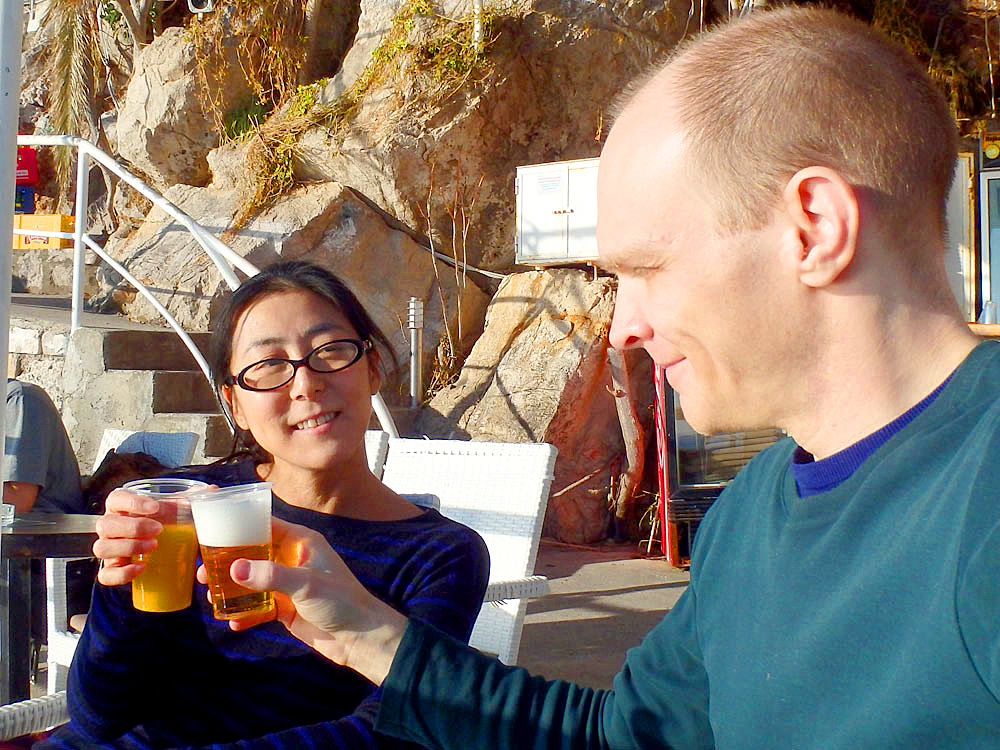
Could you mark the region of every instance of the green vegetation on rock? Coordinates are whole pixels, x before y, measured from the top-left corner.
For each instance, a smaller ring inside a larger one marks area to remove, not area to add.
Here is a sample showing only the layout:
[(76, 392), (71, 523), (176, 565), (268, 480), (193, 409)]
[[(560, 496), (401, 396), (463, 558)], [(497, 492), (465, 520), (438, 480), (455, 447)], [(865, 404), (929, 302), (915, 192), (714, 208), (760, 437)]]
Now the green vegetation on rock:
[[(297, 142), (305, 132), (314, 127), (324, 127), (334, 137), (341, 135), (355, 118), (367, 94), (375, 87), (397, 76), (417, 77), (421, 79), (422, 97), (412, 105), (428, 107), (453, 94), (468, 81), (473, 72), (487, 65), (489, 48), (496, 38), (493, 32), (495, 13), (485, 9), (481, 16), (482, 40), (478, 45), (474, 38), (474, 19), (470, 17), (456, 20), (437, 13), (426, 0), (411, 0), (394, 18), (389, 32), (373, 53), (371, 59), (351, 88), (332, 102), (318, 104), (316, 96), (323, 82), (297, 88), (264, 124), (257, 128), (247, 159), (250, 174), (249, 187), (245, 200), (233, 223), (234, 229), (242, 226), (257, 212), (295, 187), (294, 166)], [(421, 41), (413, 42), (410, 37), (418, 37)]]

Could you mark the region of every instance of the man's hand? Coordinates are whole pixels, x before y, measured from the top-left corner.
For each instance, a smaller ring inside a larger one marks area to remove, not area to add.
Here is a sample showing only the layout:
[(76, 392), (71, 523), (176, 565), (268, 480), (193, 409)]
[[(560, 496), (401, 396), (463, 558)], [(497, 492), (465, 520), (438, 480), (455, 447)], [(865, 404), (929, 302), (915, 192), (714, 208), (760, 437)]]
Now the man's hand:
[[(356, 670), (378, 685), (385, 678), (406, 627), (407, 619), (370, 593), (361, 585), (320, 533), (307, 528), (272, 518), (272, 530), (277, 562), (241, 559), (233, 562), (230, 573), (234, 581), (250, 589), (274, 591), (277, 604), (277, 618), (295, 636), (331, 660)], [(261, 622), (263, 618), (231, 620), (231, 628), (241, 630)], [(202, 567), (198, 572), (199, 580), (205, 581)]]
[(40, 489), (40, 485), (25, 482), (13, 481), (8, 481), (3, 483), (3, 502), (14, 505), (16, 513), (22, 513), (29, 512), (33, 507), (37, 499)]

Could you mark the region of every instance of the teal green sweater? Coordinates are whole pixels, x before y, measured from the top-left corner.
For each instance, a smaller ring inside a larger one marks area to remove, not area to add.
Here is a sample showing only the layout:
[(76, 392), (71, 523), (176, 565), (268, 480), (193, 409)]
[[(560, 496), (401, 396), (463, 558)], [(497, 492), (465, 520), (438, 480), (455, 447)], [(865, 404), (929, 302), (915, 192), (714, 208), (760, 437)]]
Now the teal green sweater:
[(935, 402), (876, 451), (851, 477), (833, 490), (803, 499), (797, 495), (789, 463), (795, 444), (785, 440), (754, 459), (717, 500), (700, 527), (692, 559), (690, 585), (674, 609), (629, 655), (610, 692), (536, 678), (474, 653), (424, 625), (412, 621), (384, 687), (378, 730), (440, 748), (730, 748), (739, 750), (896, 748), (904, 750), (1000, 747), (1000, 345), (981, 344), (958, 369)]

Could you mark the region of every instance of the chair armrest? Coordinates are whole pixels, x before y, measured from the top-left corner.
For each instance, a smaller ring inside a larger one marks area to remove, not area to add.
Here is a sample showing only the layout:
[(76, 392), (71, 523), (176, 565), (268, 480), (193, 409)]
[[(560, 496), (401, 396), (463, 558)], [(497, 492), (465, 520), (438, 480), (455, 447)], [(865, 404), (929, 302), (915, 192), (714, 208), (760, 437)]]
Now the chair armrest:
[(61, 691), (54, 694), (0, 706), (0, 741), (14, 738), (46, 730), (51, 727), (65, 723), (69, 720), (66, 691)]
[(489, 582), (483, 600), (485, 602), (498, 602), (513, 599), (540, 597), (546, 595), (549, 590), (548, 579), (544, 576), (537, 575), (524, 578)]

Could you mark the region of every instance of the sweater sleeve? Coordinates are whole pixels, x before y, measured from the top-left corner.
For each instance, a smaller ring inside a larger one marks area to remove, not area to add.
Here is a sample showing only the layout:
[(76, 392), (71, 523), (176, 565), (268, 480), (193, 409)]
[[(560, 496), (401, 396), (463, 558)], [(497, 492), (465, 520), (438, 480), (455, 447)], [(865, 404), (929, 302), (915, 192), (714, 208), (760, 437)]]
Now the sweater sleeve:
[(471, 747), (488, 747), (509, 750), (553, 748), (712, 748), (713, 741), (707, 713), (707, 681), (693, 634), (694, 594), (685, 593), (674, 609), (637, 648), (630, 650), (612, 691), (597, 690), (531, 676), (522, 668), (508, 667), (415, 620), (411, 620), (383, 688), (383, 696), (377, 730), (431, 747), (460, 750)]
[(231, 743), (219, 743), (197, 748), (189, 747), (176, 750), (288, 750), (304, 748), (343, 748), (353, 750), (375, 750), (379, 748), (400, 748), (398, 744), (393, 744), (377, 737), (372, 728), (372, 722), (358, 714), (367, 702), (372, 701), (377, 705), (377, 699), (374, 695), (359, 704), (358, 711), (334, 721), (322, 722), (313, 725), (296, 727), (255, 738), (244, 739)]
[[(410, 580), (401, 608), (407, 615), (432, 624), (455, 638), (467, 640), (482, 603), (482, 599), (488, 579), (489, 559), (485, 545), (478, 535), (470, 531), (462, 534), (459, 539), (448, 537), (448, 543), (425, 545), (421, 551), (422, 559), (414, 560), (414, 567), (424, 572)], [(348, 715), (331, 721), (293, 728), (229, 744), (217, 744), (209, 746), (211, 750), (286, 750), (305, 747), (332, 748), (349, 748), (353, 750), (398, 750), (408, 746), (377, 732), (373, 729), (382, 696), (381, 689), (376, 689)]]
[(422, 620), (443, 632), (462, 641), (468, 640), (483, 603), (483, 598), (489, 577), (490, 561), (485, 542), (473, 531), (460, 526), (461, 533), (437, 544), (430, 544), (421, 549), (422, 560), (416, 562), (422, 572), (412, 578), (398, 608), (404, 615)]
[(1000, 703), (1000, 597), (998, 593), (997, 583), (1000, 578), (1000, 523), (997, 523), (984, 537), (982, 542), (972, 553), (963, 573), (959, 579), (956, 591), (956, 607), (958, 622), (968, 653), (981, 679), (994, 698)]
[[(187, 616), (197, 620), (197, 610), (149, 615), (137, 611), (129, 605), (129, 586), (107, 587), (97, 585), (87, 626), (75, 653), (68, 684), (69, 710), (76, 733), (89, 742), (110, 742), (136, 725), (141, 725), (150, 711), (156, 709), (149, 690), (136, 688), (146, 685), (150, 674), (167, 675), (168, 671), (186, 663), (183, 654), (167, 655), (163, 650), (172, 640), (167, 633), (178, 629), (178, 618)], [(378, 692), (374, 691), (357, 706), (352, 713), (339, 719), (286, 729), (258, 737), (201, 746), (213, 750), (297, 750), (301, 748), (349, 748), (353, 750), (374, 750), (399, 746), (375, 735), (372, 727), (378, 707)], [(174, 620), (174, 624), (166, 623), (166, 634), (158, 626), (166, 620)]]
[(68, 709), (77, 731), (91, 741), (106, 742), (120, 735), (141, 721), (153, 704), (149, 699), (149, 691), (137, 688), (146, 685), (150, 674), (162, 674), (165, 662), (171, 661), (168, 653), (170, 640), (163, 637), (160, 625), (188, 616), (187, 611), (152, 615), (137, 611), (131, 605), (130, 585), (110, 587), (94, 585), (92, 602), (86, 627), (75, 650), (68, 677)]

